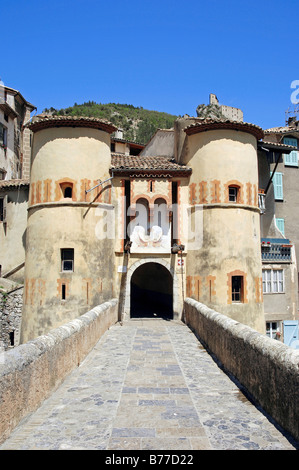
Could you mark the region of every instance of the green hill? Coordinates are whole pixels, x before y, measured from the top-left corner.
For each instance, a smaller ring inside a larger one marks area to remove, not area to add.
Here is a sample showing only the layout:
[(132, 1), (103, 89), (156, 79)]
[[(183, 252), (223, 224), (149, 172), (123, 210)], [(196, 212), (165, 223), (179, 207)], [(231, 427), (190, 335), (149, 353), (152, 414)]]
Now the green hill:
[(124, 139), (141, 143), (146, 144), (158, 128), (172, 128), (177, 116), (162, 112), (148, 110), (141, 107), (136, 107), (132, 105), (115, 103), (99, 104), (93, 101), (89, 101), (82, 104), (75, 103), (73, 106), (59, 110), (52, 108), (48, 109), (46, 108), (43, 112), (49, 113), (53, 115), (60, 115), (81, 116), (96, 117), (102, 119), (106, 119), (119, 128), (123, 130)]

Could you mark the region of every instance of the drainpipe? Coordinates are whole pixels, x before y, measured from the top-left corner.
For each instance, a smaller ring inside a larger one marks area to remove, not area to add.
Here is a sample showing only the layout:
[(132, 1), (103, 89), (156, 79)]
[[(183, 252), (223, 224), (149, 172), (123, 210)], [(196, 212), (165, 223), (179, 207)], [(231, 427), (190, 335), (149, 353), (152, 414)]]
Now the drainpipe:
[(282, 153), (279, 153), (279, 155), (273, 171), (267, 186), (265, 190), (265, 195), (266, 195), (272, 181), (278, 165), (280, 162)]

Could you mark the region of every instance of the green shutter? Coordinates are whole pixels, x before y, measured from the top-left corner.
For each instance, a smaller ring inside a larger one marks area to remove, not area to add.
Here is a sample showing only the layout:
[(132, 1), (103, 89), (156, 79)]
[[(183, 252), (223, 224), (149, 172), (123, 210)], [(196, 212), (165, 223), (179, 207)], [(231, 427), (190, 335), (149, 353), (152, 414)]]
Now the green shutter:
[[(284, 161), (285, 165), (298, 167), (298, 152), (295, 150), (288, 154), (284, 154)], [(290, 145), (296, 147), (298, 146), (298, 143), (297, 139), (288, 137), (286, 137), (283, 139), (283, 143), (287, 145)]]
[(285, 234), (284, 219), (282, 218), (276, 218), (276, 225), (277, 227), (284, 236)]
[(274, 196), (276, 200), (283, 200), (283, 182), (282, 173), (276, 172), (274, 175), (272, 182), (273, 182), (274, 190)]

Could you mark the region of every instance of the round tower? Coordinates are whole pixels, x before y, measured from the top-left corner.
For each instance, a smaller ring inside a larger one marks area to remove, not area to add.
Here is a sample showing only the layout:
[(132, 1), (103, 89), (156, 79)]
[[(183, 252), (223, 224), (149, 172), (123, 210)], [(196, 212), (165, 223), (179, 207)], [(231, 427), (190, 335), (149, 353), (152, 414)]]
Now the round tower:
[[(189, 200), (195, 231), (200, 231), (202, 236), (196, 244), (188, 243), (188, 257), (186, 269), (187, 283), (187, 295), (234, 319), (250, 326), (260, 332), (264, 332), (264, 321), (262, 291), (262, 271), (260, 241), (260, 213), (258, 203), (258, 182), (257, 141), (263, 137), (263, 131), (259, 127), (241, 122), (206, 120), (197, 119), (185, 128), (186, 137), (180, 157), (181, 161), (193, 168), (189, 186)], [(195, 217), (199, 207), (202, 212), (202, 219)]]
[[(110, 123), (94, 118), (80, 118), (59, 116), (37, 118), (29, 126), (33, 133), (30, 187), (26, 241), (25, 280), (24, 306), (22, 317), (21, 342), (25, 342), (77, 317), (96, 305), (110, 299), (113, 295), (114, 241), (112, 237), (99, 236), (98, 225), (104, 212), (113, 210), (111, 203), (111, 183), (109, 171), (111, 163), (110, 134), (116, 130)], [(99, 206), (103, 212), (98, 211)]]

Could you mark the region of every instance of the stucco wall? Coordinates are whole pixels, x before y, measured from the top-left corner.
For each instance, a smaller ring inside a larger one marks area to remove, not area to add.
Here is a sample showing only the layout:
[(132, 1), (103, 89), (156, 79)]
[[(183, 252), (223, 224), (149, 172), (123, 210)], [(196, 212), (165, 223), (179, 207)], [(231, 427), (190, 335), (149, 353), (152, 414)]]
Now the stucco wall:
[[(31, 173), (26, 242), (24, 301), (20, 341), (24, 343), (59, 326), (116, 295), (113, 292), (114, 241), (100, 231), (105, 229), (105, 213), (114, 211), (111, 201), (112, 188), (108, 182), (93, 189), (99, 182), (99, 178), (103, 181), (109, 177), (110, 157), (110, 134), (94, 128), (62, 127), (45, 129), (34, 132), (31, 165)], [(61, 254), (62, 249), (74, 249), (74, 263), (71, 271), (62, 270)], [(64, 185), (72, 187), (72, 197), (66, 197), (63, 191)]]
[(4, 441), (19, 422), (27, 415), (35, 410), (67, 376), (72, 370), (78, 366), (109, 327), (117, 322), (117, 301), (114, 299), (93, 309), (82, 316), (35, 339), (0, 355), (0, 442)]
[[(5, 190), (0, 191), (0, 197), (8, 196), (7, 209), (7, 223), (0, 222), (0, 265), (2, 265), (2, 275), (22, 264), (25, 260), (26, 227), (27, 223), (28, 192), (29, 190), (28, 186), (20, 186), (13, 189)], [(24, 282), (24, 270), (22, 269), (14, 273), (11, 277), (9, 278), (17, 282)]]
[(263, 408), (271, 416), (287, 431), (293, 435), (295, 439), (299, 439), (299, 352), (277, 341), (259, 333), (251, 328), (219, 313), (190, 298), (185, 301), (185, 314), (186, 322), (206, 346), (218, 359), (227, 371), (231, 373), (247, 390)]

